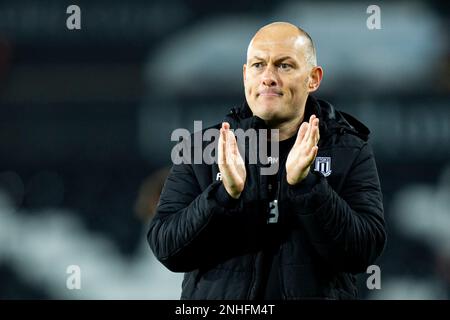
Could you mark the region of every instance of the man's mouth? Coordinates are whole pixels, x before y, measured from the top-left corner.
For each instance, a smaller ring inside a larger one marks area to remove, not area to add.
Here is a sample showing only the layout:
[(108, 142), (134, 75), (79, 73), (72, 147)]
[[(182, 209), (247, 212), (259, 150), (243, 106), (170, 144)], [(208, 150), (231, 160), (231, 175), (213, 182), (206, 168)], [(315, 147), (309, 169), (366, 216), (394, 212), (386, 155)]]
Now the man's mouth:
[(275, 90), (271, 89), (273, 90), (263, 90), (257, 93), (257, 97), (261, 96), (268, 97), (276, 97), (281, 96), (283, 95), (281, 91)]

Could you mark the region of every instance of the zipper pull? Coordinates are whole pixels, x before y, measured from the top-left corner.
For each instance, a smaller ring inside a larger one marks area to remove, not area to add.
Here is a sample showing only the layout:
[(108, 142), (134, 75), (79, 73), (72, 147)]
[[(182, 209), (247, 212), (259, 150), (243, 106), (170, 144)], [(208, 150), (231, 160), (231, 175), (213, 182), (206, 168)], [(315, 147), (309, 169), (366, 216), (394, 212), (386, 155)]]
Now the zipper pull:
[(278, 207), (278, 200), (276, 199), (269, 203), (269, 214), (267, 222), (267, 224), (271, 224), (279, 222), (278, 221), (279, 214)]
[(269, 203), (269, 212), (268, 217), (267, 224), (278, 223), (279, 215), (278, 204), (278, 200), (280, 192), (280, 181), (277, 182), (277, 187), (276, 196), (274, 200)]

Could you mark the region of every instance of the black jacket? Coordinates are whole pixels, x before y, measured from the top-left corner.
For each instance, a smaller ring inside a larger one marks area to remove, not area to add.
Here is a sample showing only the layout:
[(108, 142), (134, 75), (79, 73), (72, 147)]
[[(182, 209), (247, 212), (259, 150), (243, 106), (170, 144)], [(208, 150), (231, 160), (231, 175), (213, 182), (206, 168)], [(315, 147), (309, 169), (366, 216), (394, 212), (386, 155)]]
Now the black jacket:
[[(320, 120), (320, 136), (318, 157), (331, 157), (331, 173), (326, 177), (312, 169), (306, 179), (296, 186), (291, 186), (286, 182), (285, 163), (279, 164), (282, 177), (278, 199), (280, 222), (283, 226), (283, 238), (280, 244), (279, 261), (279, 274), (282, 296), (286, 299), (322, 298), (339, 299), (357, 297), (354, 274), (364, 272), (383, 251), (386, 239), (380, 183), (372, 150), (367, 142), (369, 130), (352, 116), (338, 111), (330, 104), (309, 96), (306, 106), (306, 113), (314, 113)], [(173, 166), (162, 191), (156, 214), (150, 225), (148, 241), (157, 258), (169, 269), (175, 272), (185, 272), (182, 288), (182, 299), (255, 299), (261, 286), (262, 237), (268, 236), (263, 232), (267, 217), (267, 176), (259, 174), (261, 166), (246, 163), (247, 177), (245, 188), (238, 201), (233, 201), (227, 194), (220, 180), (216, 180), (218, 169), (217, 164), (182, 164)], [(232, 129), (263, 128), (265, 122), (253, 115), (245, 103), (240, 109), (234, 109), (224, 120), (229, 122)]]

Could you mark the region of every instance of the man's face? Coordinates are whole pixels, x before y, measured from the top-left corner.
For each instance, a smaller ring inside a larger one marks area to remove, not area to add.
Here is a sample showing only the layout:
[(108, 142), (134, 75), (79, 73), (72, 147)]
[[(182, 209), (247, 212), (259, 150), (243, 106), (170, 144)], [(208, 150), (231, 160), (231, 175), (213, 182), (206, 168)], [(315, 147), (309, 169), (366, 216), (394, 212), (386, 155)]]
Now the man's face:
[(294, 117), (303, 116), (304, 106), (309, 92), (310, 72), (312, 67), (307, 62), (305, 51), (305, 43), (306, 39), (302, 36), (290, 33), (284, 35), (282, 31), (277, 30), (273, 32), (264, 32), (255, 36), (249, 47), (247, 55), (247, 63), (243, 68), (245, 93), (247, 101), (254, 115), (274, 124), (290, 120)]

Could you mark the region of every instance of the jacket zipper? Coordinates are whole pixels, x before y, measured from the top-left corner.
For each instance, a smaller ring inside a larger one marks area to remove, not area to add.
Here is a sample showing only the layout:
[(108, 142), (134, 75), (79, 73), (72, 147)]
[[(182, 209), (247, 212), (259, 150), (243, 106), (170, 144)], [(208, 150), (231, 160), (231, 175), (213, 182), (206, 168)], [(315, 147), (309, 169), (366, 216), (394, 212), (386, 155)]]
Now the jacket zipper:
[[(279, 247), (278, 261), (279, 273), (279, 281), (281, 297), (283, 299), (285, 299), (285, 290), (283, 278), (282, 263), (281, 265), (282, 257), (282, 244), (280, 244)], [(279, 169), (280, 173), (280, 177), (278, 181), (278, 186), (276, 198), (278, 203), (280, 203), (280, 196), (281, 192), (282, 180), (284, 176), (285, 163), (287, 159), (285, 160), (284, 160)], [(278, 205), (278, 209), (280, 208)]]

